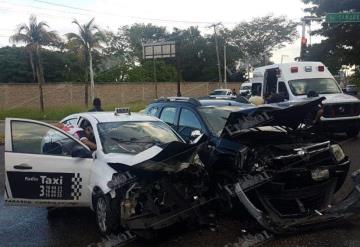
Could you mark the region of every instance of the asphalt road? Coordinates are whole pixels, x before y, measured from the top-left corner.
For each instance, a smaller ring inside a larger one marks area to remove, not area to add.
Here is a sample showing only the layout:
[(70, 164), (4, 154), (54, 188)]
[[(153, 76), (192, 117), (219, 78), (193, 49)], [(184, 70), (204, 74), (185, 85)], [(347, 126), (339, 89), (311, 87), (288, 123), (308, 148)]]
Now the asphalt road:
[[(8, 207), (4, 206), (3, 194), (4, 194), (4, 148), (0, 145), (0, 246), (80, 246), (85, 246), (106, 241), (97, 233), (95, 222), (95, 215), (88, 209), (56, 209), (49, 218), (46, 209), (42, 208), (16, 207)], [(247, 235), (242, 232), (246, 224), (233, 219), (223, 219), (218, 222), (218, 228), (216, 232), (209, 229), (201, 229), (191, 230), (182, 228), (173, 230), (165, 234), (164, 237), (155, 242), (146, 242), (137, 240), (127, 245), (128, 247), (144, 246), (177, 247), (188, 246), (210, 247), (215, 246), (237, 246), (231, 243), (237, 243)], [(267, 241), (263, 246), (349, 246), (351, 247), (360, 246), (360, 220), (358, 220), (327, 229), (280, 237)], [(352, 170), (360, 169), (360, 137), (343, 141), (341, 136), (337, 138), (341, 141), (346, 154), (352, 159)], [(339, 193), (338, 197), (343, 197), (350, 190), (350, 184), (348, 180), (345, 185), (343, 190)]]

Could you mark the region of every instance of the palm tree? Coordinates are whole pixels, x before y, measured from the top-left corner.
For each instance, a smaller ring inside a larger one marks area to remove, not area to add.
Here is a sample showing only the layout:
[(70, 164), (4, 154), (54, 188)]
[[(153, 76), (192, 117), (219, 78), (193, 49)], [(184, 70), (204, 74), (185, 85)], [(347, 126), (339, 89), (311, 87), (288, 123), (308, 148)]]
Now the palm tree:
[[(104, 33), (98, 26), (94, 24), (94, 17), (88, 23), (81, 25), (76, 19), (72, 23), (77, 25), (79, 30), (78, 34), (74, 33), (65, 34), (69, 41), (68, 43), (69, 47), (76, 48), (80, 56), (82, 56), (84, 61), (88, 63), (90, 76), (91, 101), (95, 98), (94, 77), (92, 55), (92, 51), (97, 48), (101, 48), (101, 42), (106, 42), (106, 37)], [(87, 94), (86, 96), (86, 105), (87, 103)], [(86, 72), (86, 79), (88, 77)]]
[(45, 81), (40, 51), (42, 46), (51, 46), (56, 45), (60, 42), (60, 38), (55, 31), (48, 31), (47, 29), (49, 26), (44, 22), (37, 22), (36, 16), (31, 15), (29, 21), (29, 25), (24, 24), (20, 24), (17, 29), (15, 34), (10, 37), (10, 41), (14, 43), (24, 43), (26, 44), (25, 48), (29, 55), (31, 67), (32, 68), (34, 81), (37, 80), (39, 87), (40, 105), (40, 109), (42, 113), (44, 110), (43, 91), (42, 87)]

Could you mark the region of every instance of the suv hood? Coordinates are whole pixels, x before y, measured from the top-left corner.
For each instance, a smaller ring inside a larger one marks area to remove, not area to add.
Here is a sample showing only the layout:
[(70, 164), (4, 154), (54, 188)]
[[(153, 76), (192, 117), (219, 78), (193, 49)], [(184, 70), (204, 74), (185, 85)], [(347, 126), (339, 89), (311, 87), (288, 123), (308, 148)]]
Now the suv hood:
[(297, 104), (289, 106), (279, 105), (267, 105), (230, 113), (221, 135), (223, 137), (233, 137), (243, 133), (246, 133), (258, 127), (271, 126), (275, 126), (288, 127), (295, 130), (300, 124), (307, 124), (315, 120), (315, 116), (325, 98), (321, 97), (313, 100), (309, 100), (297, 103)]

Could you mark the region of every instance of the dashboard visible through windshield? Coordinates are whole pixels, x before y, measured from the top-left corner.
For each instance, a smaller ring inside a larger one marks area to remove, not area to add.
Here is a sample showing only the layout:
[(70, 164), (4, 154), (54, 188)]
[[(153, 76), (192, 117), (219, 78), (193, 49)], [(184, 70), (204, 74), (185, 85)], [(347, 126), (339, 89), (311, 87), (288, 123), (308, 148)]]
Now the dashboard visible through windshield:
[(173, 131), (169, 126), (162, 122), (158, 121), (150, 121), (148, 122), (118, 122), (98, 123), (98, 129), (100, 138), (104, 153), (122, 153), (137, 154), (155, 145), (160, 145), (167, 144), (174, 141), (182, 141)]
[(301, 79), (293, 80), (289, 81), (289, 84), (291, 91), (295, 96), (306, 95), (311, 91), (313, 91), (317, 93), (318, 94), (328, 94), (341, 93), (341, 90), (339, 86), (335, 80), (330, 78), (313, 78), (309, 79)]

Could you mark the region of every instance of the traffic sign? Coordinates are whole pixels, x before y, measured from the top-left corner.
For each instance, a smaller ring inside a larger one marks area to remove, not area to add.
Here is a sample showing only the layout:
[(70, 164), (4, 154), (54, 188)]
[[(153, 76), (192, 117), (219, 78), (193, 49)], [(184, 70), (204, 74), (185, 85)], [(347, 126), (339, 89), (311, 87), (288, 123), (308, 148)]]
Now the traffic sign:
[(353, 23), (360, 22), (360, 12), (349, 12), (345, 13), (328, 13), (326, 16), (326, 22), (331, 23)]

